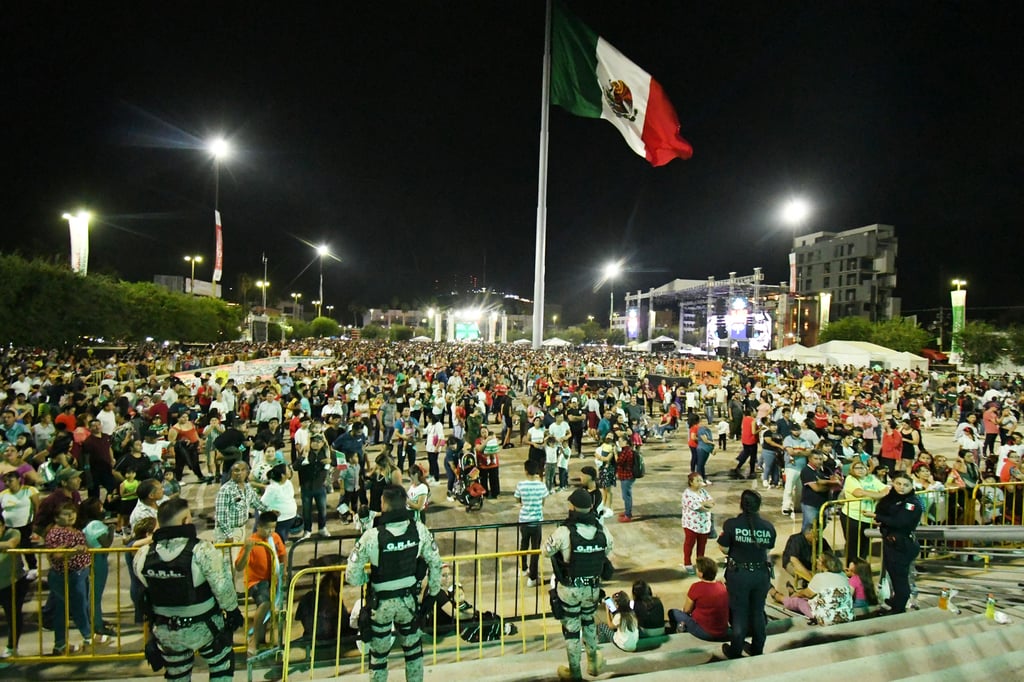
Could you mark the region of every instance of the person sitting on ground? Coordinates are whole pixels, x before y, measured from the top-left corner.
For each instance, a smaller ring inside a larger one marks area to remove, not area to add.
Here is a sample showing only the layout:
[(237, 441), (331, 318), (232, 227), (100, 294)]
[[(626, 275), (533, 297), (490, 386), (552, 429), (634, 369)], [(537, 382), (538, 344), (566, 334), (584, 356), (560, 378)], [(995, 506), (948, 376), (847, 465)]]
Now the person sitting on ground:
[(850, 562), (845, 572), (853, 592), (854, 608), (868, 608), (878, 605), (878, 598), (874, 583), (873, 574), (870, 564), (861, 558)]
[[(346, 636), (355, 634), (350, 625), (350, 614), (341, 601), (341, 574), (336, 571), (324, 572), (319, 585), (319, 596), (313, 588), (301, 597), (297, 606), (295, 617), (303, 626), (303, 636), (322, 642), (327, 641), (333, 642), (339, 635)], [(327, 554), (310, 560), (310, 567), (338, 566), (344, 563), (344, 557), (336, 554)], [(339, 634), (339, 621), (341, 630)]]
[(636, 650), (639, 639), (639, 630), (637, 618), (632, 608), (629, 596), (625, 592), (619, 591), (605, 601), (607, 624), (601, 623), (598, 627), (598, 643), (612, 642), (620, 649), (631, 652)]
[(768, 595), (775, 601), (790, 610), (798, 612), (812, 619), (816, 624), (825, 626), (852, 621), (854, 605), (853, 590), (848, 579), (844, 573), (840, 559), (827, 551), (819, 556), (817, 566), (819, 570), (811, 579), (807, 587), (785, 596), (772, 586)]
[(651, 588), (644, 580), (637, 580), (632, 585), (633, 609), (637, 619), (641, 638), (660, 636), (664, 634), (665, 628), (665, 612), (663, 604), (659, 597), (654, 596)]
[(707, 557), (698, 557), (695, 561), (695, 567), (699, 580), (691, 585), (684, 600), (682, 610), (670, 608), (668, 615), (670, 632), (688, 632), (699, 639), (707, 641), (727, 641), (729, 634), (729, 597), (724, 583), (716, 580), (718, 567), (713, 560)]
[[(798, 588), (803, 587), (811, 580), (813, 573), (810, 567), (814, 565), (812, 559), (814, 545), (818, 540), (816, 529), (812, 527), (792, 535), (788, 539), (783, 553), (782, 566), (794, 579), (794, 585)], [(832, 552), (831, 548), (826, 540), (822, 539), (822, 552)]]

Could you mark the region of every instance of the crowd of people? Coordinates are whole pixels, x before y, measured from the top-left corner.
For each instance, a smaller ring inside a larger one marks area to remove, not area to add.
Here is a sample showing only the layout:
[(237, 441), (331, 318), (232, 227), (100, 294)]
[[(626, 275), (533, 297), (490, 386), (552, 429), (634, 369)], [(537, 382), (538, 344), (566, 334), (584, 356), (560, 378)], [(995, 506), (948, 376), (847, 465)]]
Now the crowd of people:
[[(757, 564), (761, 543), (740, 540), (756, 536), (759, 504), (744, 493), (747, 528), (728, 521), (716, 533), (714, 485), (706, 466), (710, 456), (735, 444), (739, 452), (731, 478), (759, 478), (764, 490), (783, 485), (782, 514), (802, 514), (801, 536), (810, 534), (830, 499), (854, 499), (840, 509), (846, 533), (846, 561), (831, 553), (801, 564), (807, 583), (772, 595), (825, 624), (845, 616), (821, 617), (820, 604), (852, 603), (816, 575), (849, 572), (864, 585), (865, 528), (878, 523), (888, 544), (887, 570), (904, 573), (913, 559), (913, 521), (893, 501), (934, 522), (960, 522), (969, 516), (975, 486), (1023, 480), (1019, 420), (1024, 394), (1021, 377), (982, 378), (904, 371), (794, 366), (751, 359), (725, 361), (718, 372), (695, 371), (677, 358), (601, 348), (525, 350), (521, 347), (330, 341), (305, 344), (223, 344), (196, 352), (145, 345), (108, 358), (9, 348), (0, 359), (0, 506), (4, 512), (0, 548), (64, 548), (70, 554), (51, 560), (47, 611), (62, 614), (65, 601), (85, 644), (103, 643), (111, 633), (100, 608), (106, 566), (90, 566), (102, 556), (83, 550), (118, 543), (139, 548), (152, 544), (160, 507), (181, 496), (182, 484), (214, 485), (213, 540), (245, 545), (235, 569), (246, 574), (246, 589), (263, 613), (271, 607), (264, 583), (272, 559), (252, 548), (259, 542), (299, 541), (313, 536), (330, 537), (331, 511), (363, 533), (380, 526), (380, 519), (399, 512), (422, 525), (434, 498), (469, 504), (500, 497), (504, 450), (524, 447), (522, 479), (511, 496), (519, 503), (520, 548), (540, 549), (545, 497), (567, 492), (574, 510), (591, 515), (603, 534), (611, 517), (624, 524), (634, 520), (633, 484), (642, 473), (644, 443), (686, 438), (690, 454), (689, 478), (681, 482), (684, 571), (698, 578), (681, 609), (669, 611), (672, 625), (708, 639), (723, 638), (731, 622), (730, 657), (743, 652), (742, 635), (754, 632), (753, 654), (764, 645), (750, 609), (770, 594), (761, 572), (726, 565), (727, 600), (714, 585), (718, 569), (705, 555), (708, 538), (716, 539), (737, 566)], [(42, 567), (33, 555), (0, 556), (0, 599), (12, 624)], [(982, 522), (1020, 522), (1022, 497), (991, 487), (982, 491)], [(267, 376), (236, 378), (228, 371), (181, 370), (193, 364), (225, 364), (258, 357), (282, 359)], [(955, 420), (955, 457), (933, 456), (924, 443), (933, 422)], [(591, 643), (588, 625), (597, 605), (568, 592), (562, 601), (579, 605), (584, 620), (567, 628)], [(615, 630), (637, 630), (635, 618), (614, 595), (608, 610)], [(892, 610), (905, 608), (907, 589), (893, 573)], [(578, 487), (570, 488), (569, 461), (589, 457)], [(139, 619), (144, 578), (133, 573), (132, 597)], [(71, 652), (64, 624), (55, 631), (57, 652)], [(523, 566), (532, 587), (538, 579), (536, 556)], [(249, 650), (263, 646), (263, 630), (255, 627)], [(83, 579), (94, 572), (92, 605)], [(395, 488), (404, 491), (404, 509), (396, 509)], [(12, 637), (3, 657), (14, 655), (18, 642)], [(563, 548), (549, 543), (542, 553), (552, 556)]]

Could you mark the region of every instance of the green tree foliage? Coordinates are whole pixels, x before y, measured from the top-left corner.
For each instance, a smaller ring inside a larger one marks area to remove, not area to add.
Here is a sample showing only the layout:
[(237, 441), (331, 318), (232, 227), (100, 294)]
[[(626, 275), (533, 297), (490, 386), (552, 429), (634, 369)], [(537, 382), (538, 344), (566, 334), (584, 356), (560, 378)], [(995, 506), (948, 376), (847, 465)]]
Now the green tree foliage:
[(578, 345), (583, 343), (586, 337), (586, 332), (579, 326), (572, 326), (560, 331), (558, 335), (565, 340), (574, 345)]
[(857, 317), (849, 317), (830, 322), (819, 334), (819, 342), (823, 343), (834, 340), (857, 341), (871, 341), (874, 329), (874, 325), (866, 319)]
[(1024, 365), (1024, 327), (1015, 325), (1008, 330), (1007, 337), (1007, 354), (1014, 363), (1020, 365)]
[(980, 368), (980, 364), (996, 362), (1003, 354), (1003, 340), (1000, 334), (990, 324), (980, 321), (971, 321), (966, 323), (962, 330), (954, 334), (954, 338), (961, 346), (963, 359), (966, 363), (976, 365)]
[(609, 330), (606, 336), (607, 342), (612, 345), (625, 345), (625, 333), (621, 330), (616, 329), (614, 330)]
[(310, 322), (309, 327), (311, 336), (319, 338), (328, 337), (337, 337), (340, 333), (340, 327), (336, 320), (328, 317), (321, 316), (316, 318)]
[(29, 261), (15, 255), (2, 255), (0, 260), (0, 310), (7, 321), (0, 332), (0, 341), (20, 345), (60, 346), (77, 343), (81, 336), (101, 337), (113, 340), (140, 341), (148, 337), (160, 340), (213, 342), (238, 338), (243, 314), (241, 308), (216, 299), (174, 293), (154, 284), (118, 281), (103, 275), (78, 276), (66, 268), (39, 260)]
[(606, 330), (594, 320), (589, 320), (578, 326), (584, 333), (584, 342), (591, 343), (599, 342), (605, 340)]
[(915, 354), (932, 342), (933, 338), (929, 332), (921, 328), (906, 318), (901, 318), (875, 323), (870, 342), (898, 351), (907, 351)]
[(388, 337), (388, 330), (376, 324), (371, 324), (362, 328), (361, 333), (361, 339), (368, 340), (380, 340)]
[(522, 339), (532, 339), (532, 331), (519, 329), (510, 326), (507, 332), (506, 338), (509, 343)]
[(393, 341), (407, 341), (413, 338), (414, 332), (413, 328), (405, 325), (393, 325), (390, 329), (390, 339)]

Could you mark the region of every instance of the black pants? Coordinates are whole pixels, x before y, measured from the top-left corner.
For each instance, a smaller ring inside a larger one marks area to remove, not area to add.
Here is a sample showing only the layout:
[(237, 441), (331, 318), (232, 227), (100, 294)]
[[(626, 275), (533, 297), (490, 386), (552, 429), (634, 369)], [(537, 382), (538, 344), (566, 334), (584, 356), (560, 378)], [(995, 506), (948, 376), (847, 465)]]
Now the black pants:
[(580, 426), (576, 427), (570, 425), (571, 438), (570, 439), (571, 449), (573, 454), (580, 454), (582, 450), (582, 439), (584, 430), (583, 423), (579, 422)]
[(866, 530), (871, 527), (870, 521), (860, 521), (844, 514), (842, 514), (844, 533), (846, 540), (846, 560), (848, 564), (856, 559), (866, 559), (869, 555), (869, 542), (866, 536)]
[(732, 635), (728, 653), (731, 659), (742, 656), (746, 637), (751, 636), (751, 655), (759, 655), (763, 653), (766, 637), (766, 625), (765, 602), (771, 583), (771, 577), (767, 569), (760, 569), (753, 571), (741, 569), (728, 569), (725, 574), (728, 594)]
[(497, 498), (500, 494), (500, 469), (496, 465), (495, 467), (486, 469), (480, 469), (480, 481), (487, 490), (488, 497), (492, 499)]
[(920, 550), (918, 543), (912, 538), (905, 536), (893, 537), (894, 541), (884, 540), (883, 559), (883, 572), (889, 576), (892, 588), (892, 595), (888, 601), (893, 613), (905, 613), (907, 603), (910, 597), (910, 582), (909, 577), (910, 569)]
[[(541, 545), (541, 525), (538, 523), (521, 523), (519, 527), (520, 537), (519, 550), (524, 551), (530, 549), (539, 549)], [(538, 578), (538, 566), (539, 554), (533, 554), (528, 557), (524, 555), (521, 559), (522, 570), (527, 570), (527, 563), (529, 564), (528, 575), (529, 578), (536, 581)]]
[(198, 449), (197, 445), (190, 443), (176, 442), (174, 446), (175, 460), (174, 471), (175, 479), (179, 481), (182, 479), (185, 468), (188, 468), (202, 481), (205, 477), (198, 465)]
[[(31, 537), (33, 529), (31, 522), (23, 527), (15, 528), (20, 534), (19, 549), (32, 549)], [(29, 570), (37, 569), (37, 554), (31, 554), (23, 555)]]
[[(24, 630), (22, 609), (30, 587), (29, 581), (23, 577), (12, 586), (8, 585), (0, 590), (0, 604), (5, 612), (8, 628), (7, 646), (13, 650), (17, 648), (18, 641)], [(538, 527), (538, 541), (539, 539), (539, 525)], [(59, 614), (62, 619), (63, 614)]]
[(739, 474), (740, 470), (745, 462), (749, 462), (749, 471), (751, 475), (753, 475), (757, 461), (757, 445), (756, 444), (743, 444), (740, 455), (738, 456), (736, 470)]

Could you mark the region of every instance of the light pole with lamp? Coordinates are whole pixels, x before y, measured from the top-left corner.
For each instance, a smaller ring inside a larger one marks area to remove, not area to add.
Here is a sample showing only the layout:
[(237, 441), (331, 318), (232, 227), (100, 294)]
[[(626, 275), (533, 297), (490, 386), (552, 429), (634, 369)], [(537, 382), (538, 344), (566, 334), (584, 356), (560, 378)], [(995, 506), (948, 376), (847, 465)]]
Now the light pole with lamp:
[(962, 347), (959, 334), (964, 328), (966, 321), (966, 292), (967, 280), (960, 278), (954, 278), (951, 283), (956, 288), (950, 292), (951, 304), (952, 329), (950, 351), (950, 361), (954, 364), (959, 364), (959, 360), (962, 353)]
[(223, 250), (222, 231), (222, 223), (219, 210), (219, 172), (221, 160), (227, 158), (231, 151), (228, 142), (221, 136), (210, 141), (207, 145), (207, 149), (213, 158), (214, 164), (215, 188), (214, 206), (215, 244), (214, 263), (211, 278), (211, 282), (215, 285), (221, 280), (222, 274)]
[(321, 317), (321, 312), (322, 300), (318, 299), (310, 302), (315, 306), (317, 313), (317, 317)]
[(266, 315), (266, 303), (267, 293), (266, 289), (270, 286), (270, 282), (265, 280), (258, 280), (254, 285), (261, 290), (262, 298), (262, 306), (263, 310), (261, 314)]
[(89, 225), (92, 215), (87, 211), (81, 210), (74, 214), (68, 213), (62, 214), (62, 219), (68, 221), (69, 226), (71, 251), (70, 258), (71, 271), (85, 277), (87, 273), (89, 249)]
[(302, 297), (301, 293), (292, 292), (290, 295), (293, 300), (293, 319), (298, 319), (298, 307), (299, 301)]
[(197, 263), (203, 262), (203, 257), (200, 255), (187, 255), (183, 257), (185, 261), (190, 263), (191, 268), (190, 291), (190, 295), (195, 295), (195, 267)]
[(609, 330), (611, 332), (614, 318), (614, 290), (612, 282), (621, 274), (622, 268), (621, 262), (616, 261), (608, 263), (604, 266), (603, 273), (604, 280), (609, 282), (610, 292), (609, 325)]
[(802, 308), (798, 292), (797, 263), (795, 238), (797, 229), (807, 221), (811, 213), (811, 204), (806, 200), (799, 197), (793, 197), (786, 201), (782, 206), (779, 213), (782, 222), (792, 228), (792, 244), (789, 254), (789, 293), (797, 305), (796, 333), (798, 342), (802, 340)]

